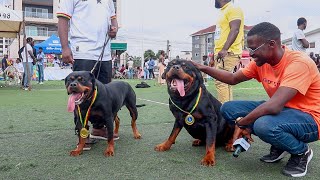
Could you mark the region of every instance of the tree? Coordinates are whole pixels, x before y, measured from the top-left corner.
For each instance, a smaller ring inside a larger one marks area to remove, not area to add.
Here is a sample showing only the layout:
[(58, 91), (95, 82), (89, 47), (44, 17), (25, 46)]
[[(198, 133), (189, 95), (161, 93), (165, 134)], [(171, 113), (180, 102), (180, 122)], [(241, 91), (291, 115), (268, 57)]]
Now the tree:
[(150, 50), (145, 51), (144, 55), (144, 59), (155, 58), (155, 54), (152, 50), (148, 49)]
[(132, 59), (134, 63), (134, 67), (140, 67), (141, 65), (141, 57), (139, 57), (133, 56)]

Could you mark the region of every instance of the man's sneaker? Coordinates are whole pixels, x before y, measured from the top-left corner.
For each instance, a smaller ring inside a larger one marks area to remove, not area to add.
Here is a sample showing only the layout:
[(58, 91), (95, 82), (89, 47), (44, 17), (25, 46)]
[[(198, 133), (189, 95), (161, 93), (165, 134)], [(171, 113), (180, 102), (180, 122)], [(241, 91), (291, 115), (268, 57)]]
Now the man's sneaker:
[(294, 177), (301, 177), (306, 175), (307, 171), (307, 167), (313, 156), (313, 151), (308, 146), (308, 150), (304, 153), (299, 155), (296, 155), (292, 154), (286, 165), (283, 170), (282, 173), (287, 176)]
[[(90, 133), (90, 138), (94, 139), (107, 140), (108, 140), (107, 137), (107, 129), (104, 127), (100, 129), (93, 128), (91, 134)], [(114, 140), (118, 140), (119, 138), (119, 136), (115, 134), (114, 135)]]
[(270, 154), (264, 156), (259, 159), (262, 161), (268, 163), (272, 163), (280, 161), (281, 159), (285, 157), (288, 153), (288, 152), (275, 148), (277, 147), (271, 146), (270, 150)]

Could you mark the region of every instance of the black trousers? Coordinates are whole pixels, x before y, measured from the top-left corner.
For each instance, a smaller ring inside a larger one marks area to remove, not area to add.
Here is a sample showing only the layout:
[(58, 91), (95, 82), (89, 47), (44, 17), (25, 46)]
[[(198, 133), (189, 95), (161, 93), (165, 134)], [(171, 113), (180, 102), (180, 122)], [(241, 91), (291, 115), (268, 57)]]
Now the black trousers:
[[(111, 82), (112, 72), (112, 62), (111, 60), (109, 61), (103, 61), (98, 63), (93, 73), (98, 80), (104, 84), (110, 83)], [(73, 67), (73, 71), (91, 71), (97, 61), (93, 60), (81, 59), (75, 59), (75, 61)], [(100, 73), (99, 70), (99, 66), (100, 68)], [(101, 68), (100, 66), (101, 64)]]

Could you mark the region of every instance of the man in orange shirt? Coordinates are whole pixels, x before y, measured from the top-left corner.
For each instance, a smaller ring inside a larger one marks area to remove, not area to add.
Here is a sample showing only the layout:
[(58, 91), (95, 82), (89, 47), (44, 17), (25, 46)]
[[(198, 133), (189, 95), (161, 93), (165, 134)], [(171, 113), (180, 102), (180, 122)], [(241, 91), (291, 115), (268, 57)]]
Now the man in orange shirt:
[(263, 22), (255, 26), (249, 31), (247, 39), (248, 49), (253, 60), (247, 67), (233, 74), (229, 72), (194, 63), (199, 69), (220, 81), (233, 85), (249, 80), (253, 78), (261, 82), (270, 99), (266, 101), (230, 101), (224, 104), (221, 108), (221, 112), (223, 116), (235, 130), (233, 137), (233, 141), (243, 136), (248, 137), (252, 142), (251, 133), (256, 135), (265, 142), (271, 144), (270, 154), (263, 156), (260, 160), (267, 163), (273, 163), (279, 161), (290, 152), (291, 156), (282, 173), (285, 175), (293, 177), (300, 177), (306, 174), (308, 164), (312, 158), (313, 152), (307, 143), (319, 140), (320, 108), (320, 75), (315, 64), (306, 54), (296, 51), (292, 51), (281, 45), (280, 30), (271, 23)]

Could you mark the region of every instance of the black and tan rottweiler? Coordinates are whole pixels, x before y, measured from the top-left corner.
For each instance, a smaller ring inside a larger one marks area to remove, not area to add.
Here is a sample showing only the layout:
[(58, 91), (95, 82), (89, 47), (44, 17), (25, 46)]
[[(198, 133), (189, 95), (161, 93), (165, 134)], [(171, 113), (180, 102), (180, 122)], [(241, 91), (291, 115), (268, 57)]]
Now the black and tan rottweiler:
[(220, 113), (221, 103), (208, 92), (203, 82), (203, 78), (200, 71), (190, 62), (185, 60), (173, 60), (168, 65), (162, 76), (163, 79), (166, 79), (169, 96), (169, 107), (175, 118), (175, 121), (173, 129), (168, 139), (155, 147), (155, 151), (165, 151), (171, 148), (172, 144), (174, 144), (176, 138), (183, 127), (187, 130), (190, 135), (195, 139), (192, 144), (194, 146), (206, 145), (206, 153), (204, 157), (201, 161), (201, 164), (207, 166), (211, 166), (215, 165), (215, 145), (225, 145), (232, 136), (233, 133)]
[[(95, 78), (93, 74), (87, 71), (75, 71), (68, 75), (65, 80), (65, 85), (67, 89), (67, 92), (70, 96), (68, 102), (68, 112), (74, 112), (75, 118), (76, 129), (78, 133), (79, 141), (77, 148), (69, 153), (72, 156), (77, 156), (81, 154), (85, 144), (86, 136), (88, 136), (89, 130), (88, 123), (84, 128), (83, 125), (87, 115), (89, 120), (92, 124), (98, 124), (106, 127), (108, 134), (107, 147), (104, 152), (105, 156), (114, 156), (114, 141), (113, 137), (114, 133), (118, 133), (119, 125), (120, 123), (117, 114), (121, 107), (125, 105), (128, 109), (132, 118), (131, 124), (133, 133), (135, 139), (140, 139), (141, 135), (137, 129), (136, 122), (138, 115), (136, 103), (136, 95), (133, 89), (127, 82), (115, 81), (108, 84), (103, 84)], [(115, 120), (115, 128), (113, 132), (113, 123)]]

